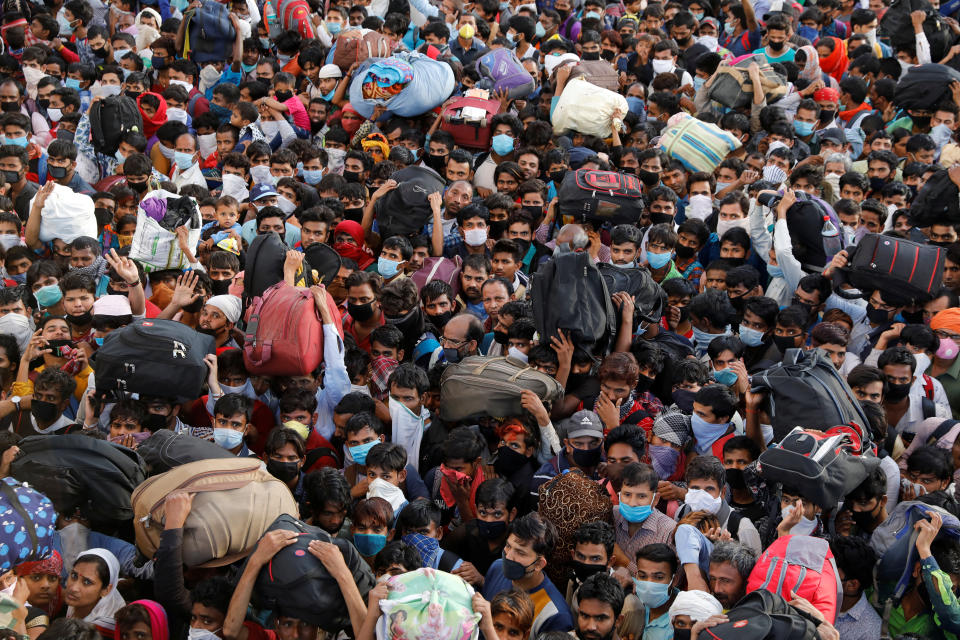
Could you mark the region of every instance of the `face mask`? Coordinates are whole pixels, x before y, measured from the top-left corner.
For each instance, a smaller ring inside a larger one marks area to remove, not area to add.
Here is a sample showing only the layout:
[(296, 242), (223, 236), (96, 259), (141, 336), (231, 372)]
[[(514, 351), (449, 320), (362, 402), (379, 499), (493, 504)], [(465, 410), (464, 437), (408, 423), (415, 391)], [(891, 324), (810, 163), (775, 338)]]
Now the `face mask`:
[(600, 59), (600, 51), (589, 51), (591, 52), (584, 51), (582, 54), (582, 59), (588, 61), (595, 61)]
[(289, 216), (296, 209), (296, 205), (290, 200), (283, 195), (279, 195), (277, 201), (277, 205), (285, 214)]
[(443, 355), (446, 362), (453, 364), (460, 362), (461, 356), (459, 349), (455, 348), (443, 348)]
[(384, 548), (387, 542), (387, 536), (382, 534), (353, 533), (353, 542), (361, 556), (370, 557), (374, 556)]
[(68, 36), (72, 35), (74, 30), (69, 20), (68, 21), (63, 14), (59, 13), (56, 18), (59, 26), (59, 34)]
[(739, 336), (744, 345), (751, 347), (756, 347), (761, 345), (765, 336), (765, 333), (748, 327), (742, 327), (741, 325)]
[(190, 628), (188, 631), (188, 640), (219, 640), (219, 638), (216, 634), (216, 631), (220, 631), (220, 628), (214, 631), (198, 628)]
[(530, 459), (507, 446), (501, 446), (497, 451), (497, 458), (494, 464), (495, 471), (500, 475), (508, 478), (519, 469), (528, 463)]
[(225, 107), (211, 103), (209, 107), (210, 112), (214, 115), (219, 118), (221, 124), (228, 122), (232, 115), (232, 111)]
[(394, 261), (381, 256), (378, 260), (377, 267), (378, 273), (385, 278), (391, 278), (399, 272), (399, 262)]
[(635, 524), (644, 522), (650, 515), (652, 511), (652, 505), (634, 506), (627, 505), (621, 501), (619, 504), (619, 511), (622, 517), (628, 522)]
[(63, 294), (58, 284), (52, 284), (39, 288), (34, 294), (38, 304), (44, 308), (49, 308), (55, 305), (62, 300)]
[(871, 511), (851, 511), (850, 512), (851, 517), (858, 528), (862, 531), (869, 531), (874, 520), (874, 517)]
[(214, 440), (216, 444), (227, 450), (232, 450), (240, 446), (243, 440), (243, 433), (234, 429), (222, 428), (214, 428)]
[(649, 450), (650, 456), (655, 470), (660, 478), (666, 478), (670, 477), (675, 473), (677, 464), (679, 459), (680, 451), (669, 446), (661, 445), (650, 445)]
[(24, 148), (28, 147), (28, 141), (27, 137), (23, 136), (24, 137), (12, 138), (3, 138), (6, 144)]
[(714, 515), (719, 511), (722, 501), (719, 496), (715, 498), (705, 491), (698, 489), (690, 489), (687, 493), (684, 502), (694, 511), (705, 511)]
[(691, 414), (693, 411), (693, 400), (696, 394), (694, 391), (687, 389), (677, 389), (672, 392), (671, 397), (673, 401), (681, 411), (687, 414)]
[(75, 315), (71, 314), (66, 315), (68, 322), (74, 326), (83, 327), (89, 325), (92, 321), (92, 313), (89, 311)]
[(784, 41), (769, 41), (768, 44), (769, 49), (774, 52), (778, 52), (783, 50), (786, 44)]
[[(338, 22), (329, 22), (328, 20), (325, 24), (330, 34), (335, 36), (339, 34), (342, 30), (342, 23)], [(269, 39), (268, 41), (267, 47), (269, 47)]]
[[(817, 518), (809, 519), (802, 515), (800, 522), (792, 527), (790, 531), (791, 535), (809, 535), (817, 528)], [(782, 509), (783, 520), (786, 520), (796, 507), (793, 505), (789, 505)]]
[(507, 532), (507, 523), (503, 521), (495, 521), (491, 522), (477, 519), (476, 524), (481, 537), (487, 540), (496, 540), (502, 537)]
[[(635, 262), (631, 262), (622, 264), (616, 263), (611, 263), (612, 266), (621, 269), (628, 269), (636, 267)], [(668, 255), (666, 254), (649, 254), (654, 256), (659, 255)], [(655, 267), (651, 262), (651, 267), (656, 269), (661, 267)], [(649, 261), (649, 255), (648, 257), (648, 263)]]
[(725, 34), (729, 35), (733, 34), (735, 30), (735, 26), (733, 24), (724, 22), (724, 30)]
[(733, 183), (727, 182), (716, 181), (715, 193), (719, 193), (730, 186)]
[(193, 159), (193, 154), (184, 152), (176, 151), (174, 157), (174, 163), (181, 172), (189, 169), (194, 164)]
[(726, 481), (733, 489), (742, 489), (746, 487), (744, 475), (742, 469), (733, 468), (725, 469), (725, 475)]
[(31, 414), (37, 422), (46, 424), (54, 422), (57, 418), (59, 414), (59, 409), (57, 405), (53, 403), (33, 399), (31, 403)]
[(525, 566), (518, 562), (503, 557), (502, 562), (502, 569), (505, 578), (512, 581), (520, 580), (526, 576), (528, 571), (537, 561), (534, 561), (531, 565)]
[(781, 353), (785, 353), (786, 349), (796, 348), (796, 336), (773, 336), (773, 342)]
[(342, 174), (345, 180), (349, 183), (361, 183), (361, 172), (349, 171), (344, 170)]
[(65, 167), (61, 167), (50, 165), (48, 165), (48, 174), (53, 178), (57, 180), (63, 179), (67, 175), (67, 170)]
[(147, 431), (154, 432), (167, 426), (168, 417), (163, 415), (148, 413), (142, 422), (143, 426)]
[(674, 65), (673, 61), (668, 59), (664, 60), (658, 59), (653, 59), (652, 62), (652, 67), (655, 74), (658, 74), (670, 72), (674, 69)]
[(561, 184), (566, 174), (566, 169), (560, 169), (549, 173), (550, 180), (557, 186)]
[(885, 310), (874, 307), (872, 304), (868, 304), (866, 313), (867, 317), (871, 324), (880, 325), (886, 323), (889, 318), (889, 312)]
[(571, 561), (570, 564), (577, 581), (584, 583), (589, 577), (598, 573), (604, 572), (608, 569), (606, 565), (598, 564), (589, 564), (577, 561)]
[(822, 109), (820, 116), (820, 122), (825, 124), (829, 124), (835, 119), (836, 115), (836, 110), (830, 110)]
[(699, 91), (704, 85), (707, 80), (698, 76), (693, 77), (693, 84), (695, 91)]
[(51, 108), (53, 107), (47, 109), (47, 113), (49, 120), (53, 123), (57, 123), (61, 120), (62, 116), (62, 110), (58, 108)]
[(365, 322), (371, 318), (374, 314), (373, 303), (369, 302), (370, 303), (358, 304), (348, 303), (348, 312), (353, 319), (361, 322)]
[(797, 135), (802, 137), (812, 135), (814, 128), (814, 123), (795, 120), (793, 122), (794, 129)]
[(656, 583), (648, 581), (643, 581), (633, 577), (635, 595), (650, 609), (654, 609), (659, 607), (668, 601), (669, 597), (669, 585), (662, 583)]
[(263, 49), (269, 50), (272, 45), (271, 39), (265, 37), (261, 37), (259, 40), (260, 47)]
[(572, 458), (574, 462), (578, 467), (585, 468), (591, 468), (596, 466), (600, 462), (602, 453), (602, 446), (598, 446), (592, 449), (583, 449), (573, 448)]
[(464, 24), (458, 31), (459, 37), (465, 40), (470, 40), (474, 37), (475, 33), (475, 29), (472, 25), (468, 24)]
[(744, 218), (743, 219), (731, 220), (717, 220), (717, 234), (721, 239), (725, 233), (731, 229), (736, 228), (740, 228), (749, 231), (749, 223), (748, 219)]
[(472, 228), (464, 231), (464, 241), (467, 245), (475, 247), (485, 244), (487, 237), (487, 232), (486, 228)]
[(691, 414), (691, 426), (695, 437), (697, 441), (696, 448), (698, 453), (702, 454), (708, 451), (713, 443), (726, 433), (730, 423), (713, 424), (708, 422), (695, 413)]
[(188, 113), (184, 109), (178, 108), (167, 108), (167, 114), (168, 120), (173, 121), (177, 121), (187, 125), (188, 119)]
[(546, 35), (546, 31), (541, 23), (537, 22), (535, 29), (535, 38), (542, 39)]
[(942, 360), (953, 360), (957, 355), (960, 349), (955, 341), (950, 338), (940, 338), (940, 344), (935, 356)]
[(706, 351), (710, 343), (716, 338), (726, 334), (712, 334), (692, 326), (694, 342), (698, 350)]
[(258, 165), (251, 167), (250, 172), (254, 184), (264, 184), (275, 185), (276, 179), (270, 172), (269, 166), (265, 165)]
[(316, 185), (320, 183), (323, 177), (324, 173), (322, 169), (304, 169), (302, 174), (304, 179), (305, 183), (309, 185)]
[(282, 462), (267, 458), (266, 468), (269, 473), (282, 482), (288, 483), (299, 476), (299, 464), (296, 462)]
[(447, 311), (440, 314), (434, 315), (427, 315), (428, 321), (436, 328), (441, 331), (446, 324), (453, 316), (453, 311)]
[(505, 156), (511, 153), (514, 149), (514, 140), (512, 136), (505, 134), (499, 134), (493, 137), (491, 147), (494, 153), (495, 153), (499, 156)]
[(351, 456), (357, 464), (364, 465), (366, 460), (367, 455), (372, 448), (381, 442), (378, 438), (370, 442), (356, 446), (348, 447)]
[(671, 261), (671, 255), (669, 252), (665, 253), (651, 253), (650, 251), (646, 251), (645, 253), (648, 263), (652, 269), (657, 270), (665, 267)]
[(80, 80), (73, 78), (67, 78), (65, 81), (65, 87), (71, 88), (75, 90), (80, 91)]
[(903, 400), (908, 396), (912, 385), (910, 383), (904, 384), (896, 384), (888, 383), (888, 388), (885, 399), (895, 403)]
[(783, 277), (783, 270), (779, 266), (769, 265), (768, 264), (767, 269), (768, 275), (772, 278), (779, 278)]

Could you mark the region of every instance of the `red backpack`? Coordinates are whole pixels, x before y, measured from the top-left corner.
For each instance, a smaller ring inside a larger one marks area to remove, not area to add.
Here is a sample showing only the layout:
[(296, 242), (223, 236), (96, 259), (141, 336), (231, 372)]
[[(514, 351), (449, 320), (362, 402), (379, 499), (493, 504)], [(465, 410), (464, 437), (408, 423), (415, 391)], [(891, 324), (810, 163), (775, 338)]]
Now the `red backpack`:
[(760, 556), (748, 579), (746, 593), (762, 589), (781, 595), (787, 601), (791, 600), (791, 592), (807, 600), (824, 615), (827, 621), (833, 624), (842, 597), (841, 584), (836, 564), (828, 543), (825, 539), (800, 535), (790, 535), (778, 538)]

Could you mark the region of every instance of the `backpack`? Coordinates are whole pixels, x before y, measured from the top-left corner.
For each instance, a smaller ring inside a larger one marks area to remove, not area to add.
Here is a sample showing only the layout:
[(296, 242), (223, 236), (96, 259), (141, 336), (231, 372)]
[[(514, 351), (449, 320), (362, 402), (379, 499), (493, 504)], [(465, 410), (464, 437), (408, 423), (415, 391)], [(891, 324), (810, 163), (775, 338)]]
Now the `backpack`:
[(784, 355), (783, 361), (751, 376), (752, 392), (767, 391), (775, 442), (779, 441), (792, 429), (797, 426), (818, 429), (852, 422), (864, 426), (870, 423), (843, 376), (836, 370), (828, 356), (821, 350), (788, 349)]
[(506, 91), (510, 100), (526, 98), (536, 89), (536, 82), (526, 70), (512, 49), (506, 48), (492, 49), (478, 58), (475, 63), (475, 68), (481, 78), (476, 84), (477, 88), (484, 89), (494, 92)]
[[(749, 68), (752, 63), (757, 63), (760, 69), (761, 83), (761, 88), (768, 102), (772, 102), (784, 96), (787, 90), (786, 78), (776, 72), (763, 54), (757, 54), (748, 56), (731, 65), (721, 64), (717, 70), (717, 74), (708, 90), (709, 99), (717, 102), (727, 107), (736, 109), (746, 107), (753, 101), (754, 89), (749, 73)], [(745, 31), (744, 36), (749, 35)]]
[(558, 189), (558, 195), (560, 204), (558, 214), (562, 216), (569, 216), (578, 221), (592, 222), (597, 226), (608, 222), (613, 225), (638, 223), (643, 211), (642, 186), (639, 179), (635, 175), (610, 171), (579, 169), (575, 171), (568, 171)]
[(257, 234), (247, 249), (244, 277), (244, 298), (248, 301), (260, 296), (269, 288), (284, 280), (283, 268), (288, 248), (278, 233), (274, 232), (263, 234)]
[(283, 31), (290, 30), (298, 32), (303, 40), (311, 40), (316, 37), (311, 18), (311, 9), (309, 3), (305, 0), (270, 0), (269, 4), (274, 11), (274, 21), (270, 26), (270, 37), (275, 40)]
[(827, 540), (803, 535), (781, 536), (763, 551), (747, 579), (746, 593), (762, 590), (770, 591), (787, 599), (792, 591), (808, 601), (825, 616), (827, 622), (833, 625), (842, 597), (841, 583), (835, 560)]
[(370, 58), (384, 58), (390, 56), (392, 50), (390, 42), (386, 37), (375, 31), (364, 31), (354, 28), (341, 32), (335, 42), (332, 62), (340, 68), (343, 73), (347, 72), (353, 64), (362, 62)]
[(391, 577), (387, 581), (389, 592), (387, 599), (380, 601), (381, 615), (377, 622), (377, 638), (384, 640), (405, 640), (413, 638), (449, 638), (459, 640), (478, 640), (480, 615), (474, 612), (472, 601), (474, 589), (460, 577), (441, 571), (422, 568), (406, 573)]
[(19, 441), (20, 454), (11, 465), (11, 475), (21, 482), (28, 483), (49, 498), (58, 513), (71, 514), (78, 510), (93, 526), (114, 527), (129, 523), (134, 514), (130, 498), (133, 491), (146, 477), (144, 463), (137, 452), (119, 445), (80, 434), (63, 434), (54, 436), (30, 436)]
[(184, 17), (186, 21), (183, 57), (198, 63), (221, 61), (230, 57), (236, 36), (235, 28), (229, 18), (230, 7), (214, 0), (202, 0), (201, 8), (187, 11)]
[(928, 227), (935, 223), (960, 224), (960, 199), (957, 185), (951, 180), (947, 169), (938, 169), (926, 182), (920, 189), (910, 207), (911, 218), (917, 226), (923, 228)]
[(130, 132), (143, 133), (142, 115), (135, 100), (125, 95), (117, 95), (105, 97), (93, 103), (90, 108), (89, 114), (91, 141), (96, 152), (113, 157), (118, 149), (121, 137), (125, 134)]
[(295, 542), (277, 552), (258, 574), (254, 588), (255, 600), (258, 606), (317, 625), (322, 629), (333, 634), (349, 627), (349, 618), (345, 601), (337, 583), (320, 560), (306, 549), (313, 539), (331, 543), (338, 547), (363, 599), (375, 584), (372, 573), (355, 548), (349, 541), (339, 537), (333, 538), (321, 528), (308, 525), (289, 514), (282, 514), (276, 518), (264, 532), (279, 530), (291, 531), (298, 534)]
[(234, 454), (213, 442), (184, 433), (175, 433), (168, 429), (159, 429), (138, 445), (137, 450), (146, 464), (149, 475), (160, 474), (180, 465), (201, 460), (235, 458)]
[(597, 267), (586, 251), (558, 255), (540, 267), (531, 278), (529, 293), (532, 303), (534, 321), (542, 341), (558, 335), (561, 330), (568, 334), (574, 344), (589, 352), (602, 353), (609, 341), (616, 332), (616, 317), (606, 284)]
[(428, 199), (429, 194), (444, 191), (444, 181), (433, 169), (421, 166), (410, 166), (395, 172), (390, 177), (400, 185), (375, 202), (375, 208), (377, 225), (382, 239), (397, 235), (407, 236), (418, 233), (432, 219), (432, 211)]
[[(598, 268), (605, 282), (610, 295), (623, 291), (631, 295), (635, 302), (635, 322), (642, 321), (650, 324), (659, 322), (667, 306), (667, 296), (659, 284), (655, 282), (647, 269), (635, 268), (622, 269), (609, 263), (596, 263)], [(619, 308), (617, 314), (619, 318)]]
[(451, 259), (440, 257), (425, 258), (422, 267), (409, 276), (417, 286), (419, 292), (430, 282), (434, 280), (441, 280), (447, 283), (451, 288), (453, 298), (458, 297), (460, 281), (459, 275), (462, 267), (462, 260), (458, 255)]
[(698, 636), (702, 638), (708, 637), (714, 640), (820, 640), (816, 629), (820, 622), (805, 612), (792, 606), (781, 595), (765, 590), (757, 590), (749, 593), (727, 612), (728, 622), (711, 627), (707, 636)]
[(176, 398), (178, 402), (192, 401), (198, 397), (207, 378), (209, 369), (204, 359), (206, 355), (215, 353), (215, 342), (212, 336), (202, 334), (177, 321), (158, 319), (143, 319), (111, 332), (92, 358), (91, 366), (96, 370), (97, 393), (135, 393)]
[(568, 566), (574, 544), (574, 537), (579, 526), (585, 523), (600, 521), (613, 524), (613, 507), (610, 497), (601, 485), (585, 476), (579, 469), (571, 469), (567, 472), (558, 474), (538, 488), (538, 500), (537, 511), (541, 518), (551, 522), (557, 531), (557, 541), (548, 559), (546, 571), (553, 581), (558, 584), (563, 584), (569, 574)]
[(949, 26), (927, 0), (894, 0), (884, 14), (878, 25), (878, 35), (887, 39), (894, 50), (906, 49), (915, 46), (914, 29), (910, 14), (914, 11), (920, 10), (926, 13), (922, 28), (930, 47), (931, 60), (940, 60), (945, 57), (953, 37)]
[(0, 536), (0, 571), (7, 572), (23, 562), (40, 560), (50, 555), (56, 527), (57, 513), (52, 502), (44, 495), (33, 488), (19, 482), (12, 477), (0, 478), (0, 513), (4, 526)]
[[(960, 80), (960, 71), (950, 66), (934, 63), (911, 66), (899, 79), (896, 86), (893, 102), (896, 106), (902, 109), (919, 110), (932, 110), (944, 100), (952, 100), (950, 89), (950, 83)], [(914, 35), (912, 24), (909, 28), (910, 39), (912, 44)], [(909, 25), (909, 13), (907, 19)]]
[[(887, 302), (907, 304), (919, 299), (930, 297), (941, 284), (947, 250), (942, 247), (919, 243), (887, 235), (866, 234), (850, 252), (847, 266), (834, 272), (833, 279), (834, 291), (846, 298), (863, 296), (863, 291), (882, 290), (885, 297), (892, 298)], [(855, 289), (842, 289), (844, 284), (851, 284)]]
[(819, 198), (801, 192), (795, 204), (791, 206), (787, 213), (788, 229), (790, 233), (794, 257), (801, 262), (802, 267), (809, 272), (821, 272), (826, 264), (833, 259), (834, 255), (844, 248), (840, 230), (841, 224), (834, 210), (825, 202)]
[(833, 508), (846, 495), (860, 484), (880, 462), (875, 456), (858, 455), (856, 451), (862, 451), (862, 444), (849, 429), (829, 429), (822, 435), (810, 433), (797, 426), (778, 443), (763, 451), (758, 459), (758, 472), (768, 482), (780, 483), (798, 491), (803, 496), (824, 509)]

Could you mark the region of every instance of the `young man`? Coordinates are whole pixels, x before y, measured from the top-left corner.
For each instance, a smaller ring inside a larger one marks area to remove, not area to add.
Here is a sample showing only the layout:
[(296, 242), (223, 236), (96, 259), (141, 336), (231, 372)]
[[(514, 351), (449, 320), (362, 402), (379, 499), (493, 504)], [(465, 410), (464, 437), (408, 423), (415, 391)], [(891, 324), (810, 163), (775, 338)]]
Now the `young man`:
[(305, 460), (306, 451), (303, 438), (294, 429), (284, 428), (275, 428), (269, 434), (267, 438), (264, 451), (266, 460), (266, 468), (269, 473), (286, 484), (293, 494), (298, 503), (302, 503), (304, 494), (302, 481), (304, 474), (302, 470)]
[(637, 552), (647, 545), (672, 541), (676, 522), (655, 508), (659, 478), (651, 465), (640, 463), (630, 463), (621, 472), (622, 485), (619, 494), (619, 507), (614, 513), (614, 527), (617, 544), (630, 560), (627, 570), (633, 573), (637, 568), (633, 561)]
[(885, 374), (887, 384), (883, 399), (883, 404), (889, 425), (902, 436), (915, 433), (923, 420), (934, 417), (951, 418), (950, 407), (935, 403), (919, 392), (912, 390), (916, 379), (916, 357), (907, 347), (899, 346), (885, 349), (877, 360), (878, 368)]
[(445, 528), (455, 527), (457, 523), (450, 524), (455, 517), (458, 522), (470, 521), (477, 515), (472, 495), (485, 478), (482, 469), (482, 457), (486, 444), (477, 432), (467, 428), (459, 427), (452, 430), (447, 436), (442, 446), (443, 461), (441, 465), (428, 471), (424, 477), (425, 482), (431, 489), (431, 497), (440, 507)]
[(483, 584), (484, 576), (495, 561), (501, 558), (508, 533), (508, 528), (517, 516), (517, 509), (514, 505), (516, 490), (510, 482), (501, 478), (491, 478), (480, 483), (475, 493), (476, 518), (468, 521), (463, 526), (454, 528), (444, 536), (441, 546), (451, 551), (463, 559), (463, 563), (454, 573), (472, 584)]
[(756, 521), (763, 517), (764, 513), (762, 504), (757, 501), (747, 487), (744, 479), (743, 470), (759, 457), (760, 452), (759, 447), (753, 440), (746, 436), (736, 436), (724, 442), (722, 462), (725, 470), (726, 484), (730, 486), (731, 491), (727, 498), (730, 507), (748, 520)]
[(871, 606), (865, 594), (867, 587), (873, 585), (873, 568), (876, 563), (876, 554), (867, 540), (856, 536), (839, 535), (831, 538), (830, 547), (835, 559), (842, 588), (842, 600), (839, 604), (834, 626), (844, 640), (865, 640), (881, 637), (882, 619), (875, 609)]
[(652, 227), (647, 234), (645, 252), (645, 261), (655, 282), (660, 284), (669, 279), (682, 277), (674, 264), (672, 258), (677, 242), (677, 235), (672, 227), (672, 223), (666, 224), (657, 224)]
[(678, 562), (676, 553), (672, 547), (665, 543), (656, 543), (643, 546), (635, 554), (636, 569), (634, 575), (634, 593), (645, 606), (646, 616), (644, 627), (644, 638), (672, 638), (672, 628), (668, 611), (678, 592), (674, 585), (677, 576)]
[[(887, 519), (887, 512), (886, 477), (882, 469), (877, 468), (867, 476), (867, 478), (844, 498), (844, 508), (837, 516), (835, 525), (837, 533), (845, 537), (850, 536), (860, 537), (867, 540), (874, 530)], [(919, 457), (923, 460), (923, 454)]]
[(575, 625), (576, 636), (580, 640), (618, 640), (617, 629), (621, 623), (625, 597), (623, 589), (614, 577), (605, 574), (597, 574), (592, 576), (580, 587)]
[(762, 549), (759, 534), (750, 520), (741, 516), (739, 512), (733, 511), (723, 498), (726, 491), (726, 469), (720, 460), (712, 456), (698, 456), (693, 458), (687, 466), (685, 478), (688, 487), (684, 500), (684, 504), (677, 513), (677, 521), (694, 511), (706, 511), (716, 517), (722, 528), (730, 532), (734, 539), (746, 545), (759, 555)]
[(534, 604), (534, 621), (530, 635), (536, 638), (541, 632), (554, 631), (569, 632), (573, 627), (572, 617), (563, 596), (544, 573), (547, 562), (547, 555), (554, 548), (557, 538), (556, 530), (551, 522), (541, 519), (537, 513), (530, 513), (516, 520), (511, 524), (502, 559), (494, 561), (485, 577), (483, 595), (489, 602), (496, 594), (513, 589), (527, 592)]
[(209, 298), (201, 308), (197, 331), (214, 337), (217, 348), (225, 347), (240, 348), (232, 335), (233, 329), (241, 316), (242, 304), (239, 297), (231, 295), (220, 295)]
[(566, 600), (572, 611), (575, 610), (576, 591), (589, 579), (596, 574), (610, 574), (610, 566), (614, 558), (615, 536), (613, 529), (607, 522), (587, 522), (580, 525), (574, 535), (574, 547), (571, 553), (571, 578), (567, 588)]
[(244, 440), (253, 412), (253, 400), (236, 392), (220, 397), (216, 402), (213, 413), (214, 435), (214, 442), (239, 457), (255, 457), (254, 453), (249, 450)]
[(595, 412), (581, 409), (560, 423), (559, 432), (567, 434), (563, 441), (563, 450), (540, 468), (534, 476), (531, 485), (531, 496), (536, 497), (540, 485), (554, 477), (575, 468), (580, 470), (590, 478), (596, 478), (596, 470), (601, 460), (604, 432), (603, 425)]
[(737, 409), (737, 398), (725, 385), (711, 384), (700, 389), (694, 399), (691, 426), (695, 441), (694, 448), (701, 455), (714, 455), (718, 460), (722, 458), (723, 444), (733, 435), (734, 429), (733, 419)]
[(61, 369), (49, 367), (43, 370), (35, 379), (31, 396), (22, 400), (16, 394), (3, 404), (12, 411), (18, 411), (13, 417), (12, 427), (20, 436), (37, 435), (48, 435), (67, 431), (74, 421), (63, 414), (70, 406), (76, 386), (74, 378)]
[[(415, 547), (420, 554), (423, 566), (447, 572), (455, 572), (462, 567), (463, 561), (456, 554), (440, 547), (440, 541), (443, 537), (444, 529), (441, 523), (441, 512), (432, 500), (416, 499), (403, 507), (396, 520), (396, 535), (405, 543)], [(474, 577), (482, 579), (477, 573)]]

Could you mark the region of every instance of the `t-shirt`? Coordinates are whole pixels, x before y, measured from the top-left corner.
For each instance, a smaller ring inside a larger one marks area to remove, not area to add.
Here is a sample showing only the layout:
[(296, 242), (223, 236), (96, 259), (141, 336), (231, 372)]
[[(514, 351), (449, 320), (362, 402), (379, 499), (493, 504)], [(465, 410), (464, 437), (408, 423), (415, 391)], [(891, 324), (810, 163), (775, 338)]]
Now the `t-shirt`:
[[(572, 615), (564, 597), (545, 574), (540, 585), (527, 592), (534, 604), (534, 620), (530, 635), (531, 639), (537, 637), (540, 633), (548, 631), (569, 631), (573, 629)], [(492, 564), (485, 577), (483, 596), (490, 601), (496, 594), (513, 589), (513, 583), (503, 575), (503, 559), (498, 559)]]
[(729, 50), (733, 57), (738, 57), (752, 52), (760, 47), (762, 36), (761, 32), (758, 28), (757, 30), (748, 32), (742, 32), (735, 36), (726, 36), (721, 42), (721, 46)]

